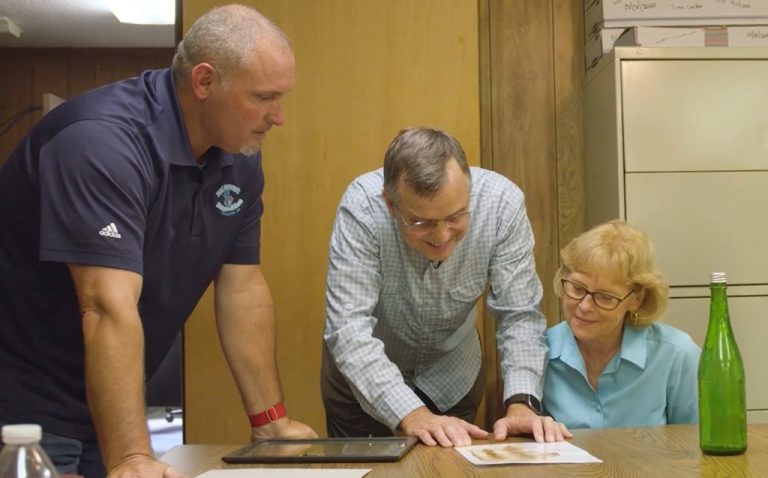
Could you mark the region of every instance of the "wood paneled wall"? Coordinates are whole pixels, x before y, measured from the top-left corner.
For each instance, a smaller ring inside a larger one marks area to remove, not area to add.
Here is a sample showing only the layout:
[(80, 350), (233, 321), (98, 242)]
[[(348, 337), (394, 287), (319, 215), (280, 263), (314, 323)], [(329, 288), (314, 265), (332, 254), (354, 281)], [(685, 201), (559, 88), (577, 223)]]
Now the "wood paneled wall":
[[(400, 129), (409, 125), (430, 125), (444, 128), (459, 138), (472, 164), (480, 164), (477, 8), (475, 1), (459, 0), (321, 0), (260, 0), (247, 2), (271, 17), (290, 37), (297, 60), (297, 87), (285, 100), (286, 125), (271, 132), (264, 145), (264, 165), (266, 178), (265, 211), (262, 229), (262, 266), (274, 294), (277, 314), (278, 359), (288, 411), (291, 417), (308, 423), (322, 435), (325, 431), (324, 413), (319, 391), (320, 350), (323, 332), (328, 241), (338, 201), (349, 182), (361, 173), (381, 167), (386, 146)], [(245, 442), (249, 437), (248, 423), (216, 340), (210, 296), (205, 296), (185, 330), (185, 425), (187, 442)], [(208, 8), (225, 2), (213, 0), (187, 0), (183, 7), (185, 29)]]
[(5, 134), (0, 137), (0, 163), (4, 162), (12, 150), (41, 115), (42, 97), (43, 93), (52, 93), (64, 99), (70, 98), (87, 90), (118, 80), (134, 76), (144, 70), (169, 66), (173, 55), (173, 48), (151, 49), (81, 49), (59, 48), (44, 49), (24, 48), (0, 48), (0, 125), (13, 115), (29, 108), (38, 108), (32, 113), (26, 115)]
[[(438, 0), (367, 2), (347, 0), (262, 0), (249, 2), (276, 20), (292, 39), (298, 62), (297, 89), (286, 99), (287, 127), (272, 132), (265, 147), (265, 167), (267, 176), (264, 269), (273, 288), (278, 312), (278, 357), (290, 414), (324, 432), (319, 389), (319, 352), (322, 331), (327, 242), (337, 202), (347, 183), (360, 173), (380, 166), (386, 144), (403, 125), (430, 124), (450, 130), (463, 144), (472, 162), (505, 174), (523, 189), (536, 239), (536, 261), (546, 294), (542, 307), (551, 324), (559, 320), (559, 307), (550, 287), (561, 247), (584, 227), (583, 154), (581, 126), (582, 36), (583, 12), (581, 0)], [(169, 65), (173, 49), (126, 50), (78, 49), (0, 49), (0, 121), (31, 106), (39, 106), (43, 92), (69, 98), (85, 90), (150, 69)], [(185, 339), (185, 410), (188, 442), (244, 441), (248, 436), (242, 408), (212, 330), (211, 296), (207, 294), (189, 324)], [(488, 410), (498, 410), (493, 320), (487, 317), (481, 327), (485, 345)], [(41, 114), (37, 112), (27, 116), (0, 138), (0, 163)], [(211, 6), (225, 2), (210, 0), (184, 0), (184, 28)], [(486, 426), (493, 422), (494, 412), (487, 413)]]
[[(559, 308), (550, 284), (558, 262), (558, 248), (583, 229), (582, 142), (581, 138), (582, 8), (581, 0), (441, 0), (365, 2), (346, 0), (263, 0), (249, 2), (274, 19), (291, 37), (297, 57), (297, 86), (286, 102), (287, 126), (268, 137), (265, 150), (267, 212), (264, 221), (264, 268), (274, 292), (278, 314), (278, 358), (289, 410), (293, 417), (307, 422), (322, 434), (324, 426), (319, 390), (319, 355), (322, 330), (327, 242), (337, 202), (347, 183), (358, 174), (380, 166), (385, 145), (402, 125), (429, 124), (449, 129), (463, 143), (472, 162), (505, 174), (523, 188), (536, 239), (536, 263), (546, 292), (542, 308), (551, 324), (559, 319)], [(185, 330), (186, 438), (189, 443), (246, 440), (248, 429), (234, 385), (221, 358), (212, 323), (211, 298), (206, 296)], [(490, 427), (498, 410), (496, 361), (493, 321), (487, 317), (481, 327), (485, 349), (487, 414), (484, 422)], [(224, 1), (188, 0), (184, 2), (184, 28), (207, 9)]]
[(482, 0), (480, 6), (487, 25), (487, 37), (484, 41), (481, 87), (483, 91), (483, 166), (502, 173), (520, 186), (526, 195), (526, 204), (535, 234), (537, 268), (545, 289), (545, 297), (542, 307), (551, 324), (558, 321), (559, 307), (550, 282), (558, 265), (559, 249), (584, 228), (583, 157), (581, 91), (583, 71), (583, 6), (581, 0), (544, 0), (535, 2), (502, 0)]
[[(480, 18), (480, 65), (482, 145), (482, 166), (502, 173), (520, 186), (526, 196), (526, 205), (536, 241), (535, 259), (544, 290), (542, 309), (551, 326), (560, 320), (560, 307), (552, 287), (552, 280), (559, 264), (559, 250), (584, 228), (583, 146), (582, 131), (583, 29), (583, 0), (479, 0)], [(487, 425), (490, 429), (494, 413), (503, 413), (499, 398), (498, 367), (495, 347), (485, 346)], [(494, 319), (487, 314), (484, 321), (485, 344), (494, 344)]]

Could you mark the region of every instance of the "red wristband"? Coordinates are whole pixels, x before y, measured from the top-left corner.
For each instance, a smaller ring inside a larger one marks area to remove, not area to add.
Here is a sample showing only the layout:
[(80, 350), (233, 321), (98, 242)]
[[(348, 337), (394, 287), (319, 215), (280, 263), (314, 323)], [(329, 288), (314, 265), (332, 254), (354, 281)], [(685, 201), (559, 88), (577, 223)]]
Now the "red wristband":
[(259, 413), (248, 416), (250, 423), (253, 428), (264, 426), (287, 415), (283, 402), (279, 402), (274, 405)]

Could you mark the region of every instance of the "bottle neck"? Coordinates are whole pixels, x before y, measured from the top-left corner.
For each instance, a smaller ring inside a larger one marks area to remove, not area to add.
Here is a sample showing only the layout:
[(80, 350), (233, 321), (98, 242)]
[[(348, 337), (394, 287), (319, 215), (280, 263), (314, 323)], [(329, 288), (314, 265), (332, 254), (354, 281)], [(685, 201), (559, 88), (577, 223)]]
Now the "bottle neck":
[(712, 299), (719, 298), (726, 299), (726, 291), (727, 285), (724, 283), (711, 283), (710, 285), (711, 295)]
[(726, 283), (712, 283), (710, 286), (711, 291), (710, 310), (710, 321), (714, 321), (721, 326), (729, 326), (730, 324), (726, 288)]

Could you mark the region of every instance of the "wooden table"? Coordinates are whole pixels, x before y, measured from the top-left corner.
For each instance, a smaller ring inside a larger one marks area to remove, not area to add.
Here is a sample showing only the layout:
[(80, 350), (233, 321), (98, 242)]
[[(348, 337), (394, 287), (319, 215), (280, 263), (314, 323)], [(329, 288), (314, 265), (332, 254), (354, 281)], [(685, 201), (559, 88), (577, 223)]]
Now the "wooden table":
[[(225, 469), (255, 467), (356, 468), (371, 468), (370, 477), (406, 478), (411, 477), (507, 477), (511, 476), (540, 477), (648, 477), (658, 478), (711, 477), (726, 478), (768, 477), (768, 424), (752, 424), (748, 431), (748, 451), (743, 455), (723, 457), (702, 455), (698, 447), (698, 427), (694, 425), (676, 425), (655, 427), (591, 430), (575, 430), (572, 443), (601, 459), (604, 463), (552, 465), (501, 465), (480, 467), (471, 464), (454, 450), (418, 445), (398, 463), (313, 464), (301, 465), (226, 465), (219, 458), (243, 445), (184, 445), (173, 448), (161, 458), (189, 478), (211, 469)], [(523, 441), (513, 437), (512, 441)]]

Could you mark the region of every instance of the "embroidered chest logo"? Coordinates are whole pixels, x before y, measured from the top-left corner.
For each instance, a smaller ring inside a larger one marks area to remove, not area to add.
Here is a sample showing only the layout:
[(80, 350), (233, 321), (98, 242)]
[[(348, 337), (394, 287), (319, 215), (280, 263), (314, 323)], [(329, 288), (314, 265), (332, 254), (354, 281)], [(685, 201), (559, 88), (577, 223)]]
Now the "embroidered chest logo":
[(216, 191), (217, 200), (216, 207), (222, 215), (229, 216), (239, 213), (244, 201), (238, 197), (241, 191), (240, 187), (230, 184), (225, 184)]

